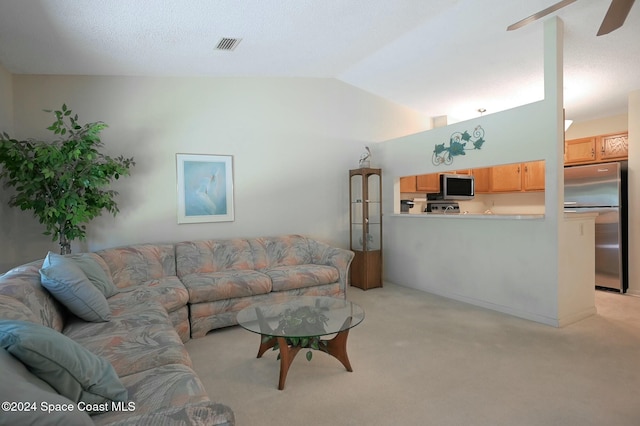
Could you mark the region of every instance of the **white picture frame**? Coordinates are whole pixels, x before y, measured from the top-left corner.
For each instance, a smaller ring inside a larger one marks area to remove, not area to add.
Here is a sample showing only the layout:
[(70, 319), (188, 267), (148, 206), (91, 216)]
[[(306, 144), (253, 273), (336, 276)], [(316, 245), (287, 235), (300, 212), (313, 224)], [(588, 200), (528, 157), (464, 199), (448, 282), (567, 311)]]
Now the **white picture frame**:
[(176, 154), (177, 173), (178, 224), (234, 221), (233, 166), (233, 157), (229, 155), (185, 154)]

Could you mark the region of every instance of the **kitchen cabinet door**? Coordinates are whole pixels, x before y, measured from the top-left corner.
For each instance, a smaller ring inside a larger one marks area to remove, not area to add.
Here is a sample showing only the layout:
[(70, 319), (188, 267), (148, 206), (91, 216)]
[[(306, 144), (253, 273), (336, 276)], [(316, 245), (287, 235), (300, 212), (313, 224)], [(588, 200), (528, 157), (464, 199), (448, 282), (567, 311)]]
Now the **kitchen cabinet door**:
[(411, 192), (417, 192), (416, 183), (416, 176), (408, 176), (404, 177), (400, 177), (400, 192), (406, 192), (404, 193)]
[(596, 161), (596, 137), (591, 137), (589, 138), (585, 138), (565, 141), (565, 164), (576, 164)]
[(528, 162), (523, 164), (524, 171), (523, 178), (523, 189), (526, 191), (537, 191), (545, 189), (545, 161), (535, 161), (533, 162)]
[(598, 136), (598, 154), (599, 160), (609, 160), (626, 159), (628, 156), (628, 133), (623, 133), (619, 134)]
[(420, 175), (416, 176), (416, 191), (421, 192), (438, 193), (440, 190), (439, 173), (435, 173), (431, 174)]
[(501, 165), (492, 167), (491, 170), (490, 186), (491, 192), (507, 192), (522, 191), (522, 168), (520, 163), (515, 164)]
[(475, 193), (479, 194), (482, 193), (490, 193), (490, 182), (491, 168), (478, 168), (472, 170), (472, 174), (474, 177), (474, 185)]

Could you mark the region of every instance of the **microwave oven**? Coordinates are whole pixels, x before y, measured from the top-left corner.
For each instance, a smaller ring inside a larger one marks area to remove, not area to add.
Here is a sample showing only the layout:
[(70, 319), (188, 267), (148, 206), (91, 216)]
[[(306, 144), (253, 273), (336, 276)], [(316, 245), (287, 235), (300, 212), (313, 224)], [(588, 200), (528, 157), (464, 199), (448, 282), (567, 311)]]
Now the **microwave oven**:
[(475, 194), (474, 189), (474, 177), (471, 175), (447, 174), (440, 174), (440, 197), (444, 200), (468, 200), (473, 199)]

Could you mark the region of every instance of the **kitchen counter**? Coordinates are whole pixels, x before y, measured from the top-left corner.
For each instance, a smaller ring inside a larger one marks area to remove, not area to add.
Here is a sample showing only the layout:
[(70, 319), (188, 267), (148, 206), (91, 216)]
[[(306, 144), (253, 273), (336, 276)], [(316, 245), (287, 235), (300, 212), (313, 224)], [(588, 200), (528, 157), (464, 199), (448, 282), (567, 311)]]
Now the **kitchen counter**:
[(390, 216), (395, 217), (427, 218), (430, 219), (436, 218), (457, 219), (471, 219), (494, 220), (542, 220), (546, 216), (543, 214), (494, 214), (460, 213), (452, 214), (430, 213), (413, 214), (407, 213), (391, 214)]

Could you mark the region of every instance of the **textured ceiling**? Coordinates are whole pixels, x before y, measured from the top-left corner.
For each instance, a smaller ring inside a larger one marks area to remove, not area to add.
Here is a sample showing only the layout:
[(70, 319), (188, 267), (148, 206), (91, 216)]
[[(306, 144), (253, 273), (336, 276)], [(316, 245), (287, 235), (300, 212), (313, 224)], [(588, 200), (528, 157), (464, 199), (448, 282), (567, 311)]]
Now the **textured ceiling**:
[[(447, 115), (452, 122), (477, 116), (479, 107), (493, 113), (543, 98), (542, 56), (543, 20), (509, 33), (505, 27), (556, 2), (556, 0), (137, 0), (0, 0), (0, 63), (14, 74), (132, 75), (169, 76), (266, 76), (335, 78), (431, 116)], [(640, 4), (634, 5), (624, 27), (603, 37), (594, 36), (609, 5), (609, 0), (580, 0), (555, 13), (565, 22), (565, 106), (567, 118), (579, 121), (626, 113), (629, 92), (640, 89)], [(233, 51), (215, 51), (216, 45), (223, 36), (243, 39)]]

